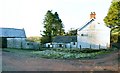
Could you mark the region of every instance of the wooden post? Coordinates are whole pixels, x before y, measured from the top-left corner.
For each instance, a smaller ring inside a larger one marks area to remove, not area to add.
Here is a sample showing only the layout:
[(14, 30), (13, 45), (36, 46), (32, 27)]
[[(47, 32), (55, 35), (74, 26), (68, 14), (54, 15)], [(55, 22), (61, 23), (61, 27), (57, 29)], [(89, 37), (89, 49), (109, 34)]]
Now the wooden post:
[(70, 44), (70, 49), (71, 47), (71, 42)]
[(22, 37), (21, 39), (21, 50), (22, 48)]
[(81, 44), (80, 46), (80, 51), (81, 49)]
[(99, 50), (100, 48), (100, 43), (99, 45)]
[(91, 48), (91, 43), (90, 45), (90, 50)]
[(14, 46), (13, 44), (13, 49), (14, 48), (16, 48), (15, 45), (17, 45), (15, 43), (15, 39), (13, 37), (13, 43), (14, 45), (15, 44)]

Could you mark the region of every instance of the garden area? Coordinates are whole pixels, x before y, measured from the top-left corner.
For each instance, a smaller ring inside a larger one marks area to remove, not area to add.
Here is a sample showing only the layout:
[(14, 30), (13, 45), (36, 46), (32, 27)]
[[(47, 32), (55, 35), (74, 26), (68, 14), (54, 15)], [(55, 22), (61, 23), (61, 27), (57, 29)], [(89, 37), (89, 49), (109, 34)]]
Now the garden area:
[(72, 49), (64, 48), (41, 48), (38, 50), (30, 50), (26, 49), (28, 50), (22, 49), (17, 49), (13, 48), (15, 49), (11, 48), (7, 48), (3, 49), (3, 51), (17, 53), (18, 54), (22, 54), (30, 56), (34, 56), (43, 58), (52, 59), (96, 59), (100, 56), (103, 57), (108, 54), (112, 53), (113, 51), (117, 51), (118, 49), (117, 48), (107, 49), (83, 49), (83, 50), (76, 48), (70, 48)]

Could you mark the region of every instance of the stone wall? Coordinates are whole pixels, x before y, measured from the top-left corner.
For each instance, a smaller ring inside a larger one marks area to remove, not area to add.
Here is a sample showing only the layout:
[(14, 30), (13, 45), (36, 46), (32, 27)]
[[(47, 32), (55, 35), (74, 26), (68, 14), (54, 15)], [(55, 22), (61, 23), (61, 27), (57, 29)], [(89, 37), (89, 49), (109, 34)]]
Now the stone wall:
[(39, 49), (40, 45), (39, 43), (34, 42), (30, 42), (26, 41), (26, 38), (7, 38), (7, 48), (16, 48), (29, 49)]

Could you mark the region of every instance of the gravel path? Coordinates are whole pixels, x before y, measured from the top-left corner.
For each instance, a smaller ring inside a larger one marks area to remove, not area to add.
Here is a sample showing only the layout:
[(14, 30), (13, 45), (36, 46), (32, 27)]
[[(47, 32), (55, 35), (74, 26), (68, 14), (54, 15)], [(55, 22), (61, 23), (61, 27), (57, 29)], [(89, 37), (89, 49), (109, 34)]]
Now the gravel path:
[(118, 59), (118, 54), (119, 53), (115, 52), (112, 54), (110, 54), (104, 57), (99, 59), (85, 60), (62, 60), (50, 59), (46, 59), (32, 56), (28, 56), (23, 54), (19, 54), (12, 52), (2, 52), (2, 70), (5, 71), (96, 71), (94, 70), (99, 71), (103, 70), (110, 71), (118, 71), (118, 62), (117, 57)]

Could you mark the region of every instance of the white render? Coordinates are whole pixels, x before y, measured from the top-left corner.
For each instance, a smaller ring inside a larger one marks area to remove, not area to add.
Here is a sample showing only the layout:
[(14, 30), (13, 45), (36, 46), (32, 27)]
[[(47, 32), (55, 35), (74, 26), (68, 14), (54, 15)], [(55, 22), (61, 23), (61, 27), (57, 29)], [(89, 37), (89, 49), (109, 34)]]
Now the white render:
[(83, 48), (87, 48), (98, 49), (102, 48), (105, 49), (109, 47), (110, 47), (110, 27), (109, 29), (106, 25), (105, 27), (105, 24), (101, 24), (96, 21), (96, 19), (92, 19), (94, 20), (91, 22), (86, 26), (80, 30), (77, 31), (78, 36), (77, 34), (77, 40), (78, 48), (81, 48), (79, 47)]
[[(72, 42), (68, 43), (52, 43), (53, 48), (75, 48), (77, 47), (77, 42)], [(73, 44), (74, 43), (76, 44)], [(60, 46), (61, 44), (61, 47)], [(46, 47), (47, 47), (47, 46), (46, 45)]]

